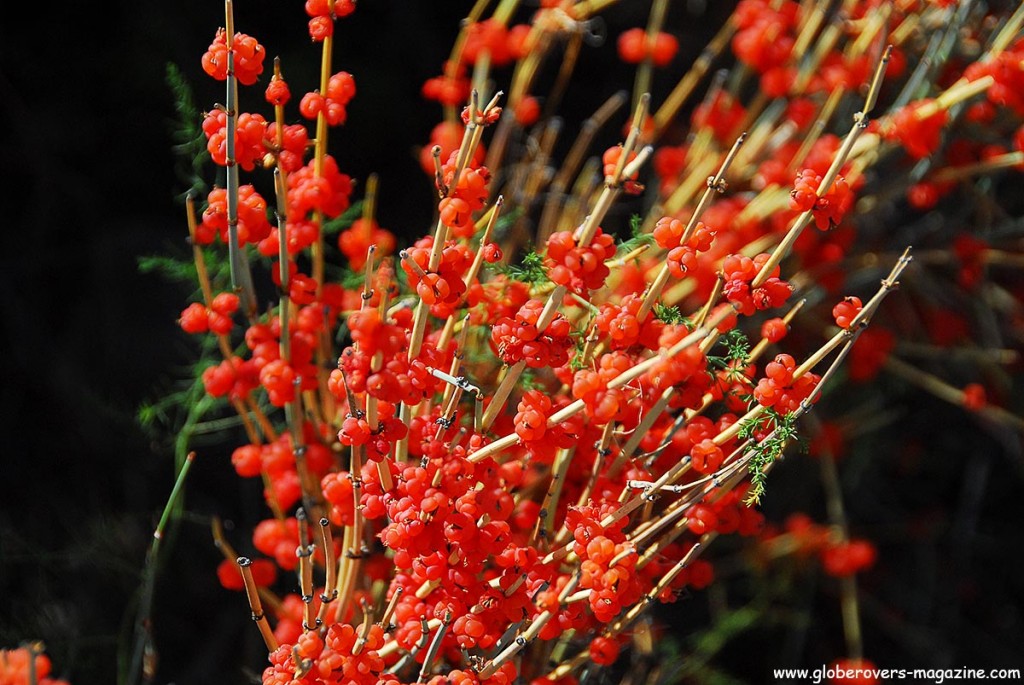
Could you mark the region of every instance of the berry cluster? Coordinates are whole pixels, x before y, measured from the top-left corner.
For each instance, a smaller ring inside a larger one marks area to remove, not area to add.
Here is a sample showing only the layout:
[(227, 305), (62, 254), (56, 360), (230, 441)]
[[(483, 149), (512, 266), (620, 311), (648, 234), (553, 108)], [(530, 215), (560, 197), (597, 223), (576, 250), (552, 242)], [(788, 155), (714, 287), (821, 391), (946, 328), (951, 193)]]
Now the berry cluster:
[(209, 308), (199, 303), (193, 303), (184, 310), (179, 319), (179, 324), (185, 332), (195, 334), (209, 331), (219, 335), (226, 335), (232, 330), (233, 324), (232, 316), (239, 308), (239, 297), (233, 293), (220, 293), (211, 302)]
[(792, 80), (795, 70), (786, 68), (795, 44), (794, 32), (800, 20), (800, 5), (790, 0), (778, 3), (772, 3), (765, 0), (742, 0), (737, 7), (734, 17), (737, 31), (732, 40), (733, 52), (739, 60), (761, 74), (761, 88), (766, 94), (776, 97), (784, 95), (788, 90), (788, 85)]
[[(266, 239), (271, 235), (272, 229), (267, 216), (267, 203), (251, 184), (239, 186), (237, 212), (237, 232), (239, 244), (257, 243)], [(197, 226), (196, 239), (199, 244), (211, 244), (215, 237), (219, 237), (222, 243), (228, 244), (227, 190), (222, 188), (214, 188), (209, 194), (207, 200), (208, 204), (202, 215), (202, 222)]]
[(566, 287), (577, 294), (586, 297), (590, 291), (601, 288), (610, 271), (605, 261), (614, 256), (616, 248), (613, 236), (605, 234), (599, 226), (588, 245), (580, 246), (580, 227), (574, 232), (564, 231), (553, 233), (548, 240), (544, 264), (548, 271), (548, 276), (552, 282)]
[(23, 647), (14, 649), (0, 649), (0, 682), (4, 685), (68, 685), (67, 681), (50, 677), (52, 666), (50, 658), (33, 647)]
[(668, 251), (667, 262), (670, 271), (675, 278), (683, 278), (690, 272), (698, 271), (699, 266), (699, 254), (709, 251), (717, 231), (699, 221), (695, 224), (690, 236), (683, 242), (686, 226), (682, 221), (669, 217), (661, 217), (655, 226), (653, 236), (659, 247)]
[(621, 178), (616, 178), (616, 171), (625, 172), (627, 166), (636, 159), (638, 153), (631, 151), (623, 157), (624, 150), (622, 146), (614, 146), (607, 149), (602, 156), (603, 172), (606, 179), (612, 179), (622, 183), (623, 190), (629, 194), (637, 195), (643, 191), (643, 185), (637, 182), (639, 174), (638, 170), (628, 174), (620, 173)]
[(391, 232), (379, 226), (375, 220), (361, 218), (354, 221), (351, 227), (341, 232), (338, 237), (338, 247), (342, 254), (346, 257), (351, 269), (357, 271), (365, 266), (368, 249), (373, 245), (377, 251), (376, 258), (385, 258), (394, 252), (397, 242), (395, 235)]
[(322, 42), (333, 34), (335, 19), (345, 17), (355, 11), (356, 5), (355, 0), (306, 0), (305, 5), (306, 14), (310, 17), (308, 28), (310, 36), (314, 42)]
[(780, 269), (777, 265), (762, 284), (754, 286), (755, 280), (759, 275), (763, 266), (769, 262), (770, 255), (762, 252), (752, 259), (741, 255), (729, 255), (722, 263), (722, 271), (724, 278), (724, 293), (729, 302), (733, 304), (741, 314), (750, 315), (757, 311), (779, 307), (787, 301), (792, 291), (792, 287), (779, 277)]
[(607, 337), (612, 349), (627, 349), (639, 344), (648, 349), (657, 350), (660, 343), (659, 339), (664, 326), (658, 319), (648, 316), (642, 322), (638, 317), (644, 298), (634, 293), (623, 297), (619, 304), (609, 303), (603, 304), (594, 318), (594, 325), (602, 335)]
[[(716, 577), (711, 560), (699, 558), (715, 535), (755, 536), (781, 547), (753, 504), (822, 380), (818, 366), (845, 359), (851, 381), (865, 382), (892, 364), (896, 335), (927, 335), (934, 344), (959, 344), (970, 325), (932, 307), (920, 331), (866, 326), (907, 262), (900, 260), (874, 298), (849, 297), (836, 304), (852, 265), (879, 264), (887, 251), (851, 227), (850, 214), (878, 205), (868, 169), (898, 143), (913, 158), (931, 157), (935, 165), (906, 192), (955, 193), (971, 175), (1019, 166), (1023, 136), (1016, 99), (1021, 43), (1008, 42), (971, 68), (950, 59), (938, 90), (873, 124), (859, 114), (848, 133), (828, 131), (840, 113), (862, 111), (864, 87), (877, 70), (872, 45), (899, 42), (884, 76), (897, 81), (922, 48), (858, 6), (840, 18), (793, 1), (742, 0), (719, 42), (756, 80), (718, 80), (679, 123), (671, 99), (655, 114), (640, 102), (621, 144), (598, 148), (599, 159), (583, 164), (582, 146), (559, 172), (546, 166), (558, 150), (542, 132), (550, 101), (532, 91), (541, 61), (567, 42), (580, 49), (594, 8), (547, 1), (520, 25), (503, 2), (490, 17), (482, 6), (466, 21), (442, 74), (424, 83), (423, 95), (446, 106), (418, 160), (438, 191), (434, 230), (392, 258), (400, 240), (373, 217), (377, 195), (368, 189), (361, 218), (348, 216), (355, 184), (305, 122), (342, 125), (355, 96), (354, 77), (330, 69), (335, 21), (354, 11), (351, 0), (308, 0), (309, 32), (323, 51), (325, 92), (307, 92), (296, 105), (278, 72), (262, 94), (275, 116), (212, 110), (202, 121), (210, 153), (237, 190), (237, 226), (228, 226), (226, 188), (209, 193), (195, 241), (222, 251), (233, 231), (247, 259), (270, 274), (255, 281), (280, 299), (268, 308), (221, 273), (179, 317), (183, 331), (216, 334), (224, 357), (201, 372), (205, 390), (237, 410), (248, 439), (230, 458), (239, 477), (261, 479), (268, 510), (247, 543), (263, 556), (241, 572), (226, 562), (217, 571), (223, 586), (274, 599), (264, 683), (508, 685), (522, 678), (572, 685), (581, 664), (612, 665), (629, 646), (632, 623), (650, 602), (674, 602), (685, 588), (701, 590)], [(877, 554), (870, 541), (795, 522), (783, 534), (791, 547), (775, 554), (815, 555), (832, 577), (869, 572)], [(619, 56), (639, 68), (638, 82), (674, 59), (679, 44), (652, 13), (651, 25), (620, 33)], [(957, 287), (979, 291), (1001, 249), (995, 235), (975, 236), (963, 233), (947, 265)], [(611, 208), (623, 193), (646, 213), (618, 260)], [(250, 86), (262, 69), (263, 48), (242, 33), (234, 38), (235, 76)], [(995, 408), (983, 385), (961, 381), (944, 394), (962, 407), (991, 416)], [(471, 91), (471, 82), (489, 84), (511, 65), (508, 110)], [(942, 17), (936, 3), (904, 3), (888, 9), (895, 22)], [(221, 31), (203, 62), (212, 76), (227, 79), (227, 46)], [(945, 132), (984, 121), (992, 125), (972, 143), (941, 145)], [(954, 105), (981, 94), (990, 85), (985, 105), (958, 120)], [(822, 451), (840, 452), (845, 433), (833, 431), (817, 442)], [(271, 226), (266, 200), (284, 188), (278, 227)], [(683, 144), (661, 140), (675, 123), (690, 125)], [(657, 178), (648, 196), (642, 175), (652, 156)], [(795, 60), (798, 45), (818, 62), (810, 72)], [(875, 88), (881, 110), (886, 105), (900, 88)], [(348, 271), (329, 268), (336, 244)], [(535, 225), (546, 249), (528, 244)], [(971, 39), (980, 46), (991, 31), (978, 28)], [(549, 670), (550, 654), (569, 654)], [(525, 252), (522, 266), (504, 263)]]
[(527, 55), (526, 43), (531, 26), (524, 24), (508, 27), (494, 17), (471, 24), (467, 32), (462, 56), (467, 64), (475, 65), (485, 51), (493, 65), (497, 67), (505, 66)]
[(324, 155), (320, 170), (313, 160), (289, 174), (287, 196), (288, 216), (289, 220), (298, 220), (313, 212), (318, 212), (327, 218), (336, 218), (349, 207), (353, 185), (351, 177), (341, 172), (334, 158), (329, 155)]
[(844, 329), (849, 329), (851, 324), (863, 307), (860, 297), (849, 296), (833, 307), (832, 314), (837, 326)]
[(270, 654), (270, 665), (263, 671), (262, 682), (266, 685), (286, 685), (297, 682), (319, 685), (349, 684), (356, 685), (377, 685), (386, 664), (377, 651), (384, 645), (384, 634), (380, 625), (373, 625), (361, 635), (350, 625), (337, 623), (327, 627), (326, 632), (322, 637), (317, 631), (306, 631), (299, 637), (294, 646), (284, 645)]
[(796, 411), (804, 400), (812, 395), (820, 378), (815, 374), (809, 372), (795, 377), (796, 363), (791, 355), (781, 354), (765, 366), (765, 377), (760, 379), (753, 392), (754, 398), (760, 405), (772, 408), (780, 413), (785, 414)]
[[(242, 33), (236, 33), (232, 39), (233, 63), (233, 74), (242, 85), (253, 85), (263, 70), (263, 62), (265, 58), (265, 50), (255, 38)], [(213, 41), (202, 58), (202, 65), (205, 72), (216, 80), (223, 81), (228, 77), (229, 60), (226, 31), (222, 28), (217, 31)]]
[(430, 307), (435, 316), (448, 317), (467, 295), (466, 273), (474, 258), (473, 254), (465, 244), (449, 241), (441, 252), (441, 259), (435, 270), (430, 270), (430, 263), (434, 242), (434, 238), (429, 236), (418, 241), (407, 253), (401, 264), (409, 280), (410, 287), (414, 288), (422, 301)]
[(675, 56), (678, 50), (679, 44), (675, 36), (665, 32), (659, 32), (650, 40), (646, 31), (640, 28), (632, 28), (620, 34), (617, 43), (619, 57), (628, 64), (637, 64), (649, 58), (656, 67), (666, 67)]
[[(252, 171), (257, 163), (262, 161), (266, 153), (265, 136), (268, 123), (261, 114), (240, 113), (237, 118), (235, 134), (235, 156), (233, 161), (247, 171)], [(227, 151), (227, 113), (221, 109), (215, 109), (206, 115), (202, 124), (202, 129), (207, 138), (207, 149), (215, 163), (222, 166), (228, 166)]]
[(851, 206), (854, 198), (851, 190), (842, 176), (835, 179), (824, 194), (818, 195), (818, 189), (824, 179), (812, 169), (803, 169), (798, 174), (794, 182), (794, 188), (790, 194), (790, 209), (802, 212), (811, 211), (817, 228), (821, 230), (828, 230), (840, 224)]
[(624, 419), (629, 407), (627, 391), (617, 388), (609, 388), (608, 384), (631, 366), (634, 362), (629, 355), (620, 352), (602, 355), (596, 370), (582, 369), (576, 372), (572, 382), (572, 395), (586, 404), (589, 416), (595, 425), (604, 425), (611, 421)]
[(322, 114), (329, 126), (339, 126), (345, 123), (347, 116), (346, 107), (356, 93), (355, 78), (347, 72), (342, 71), (332, 75), (329, 80), (326, 93), (320, 93), (316, 91), (305, 94), (299, 103), (299, 111), (306, 119), (315, 119)]
[(894, 114), (885, 133), (888, 138), (901, 144), (908, 155), (914, 159), (921, 159), (929, 156), (938, 148), (942, 131), (949, 122), (947, 110), (936, 107), (933, 99), (923, 99), (903, 107)]
[(578, 421), (571, 420), (551, 426), (548, 425), (548, 419), (560, 406), (553, 405), (551, 398), (536, 390), (531, 390), (524, 393), (517, 407), (517, 412), (514, 418), (515, 432), (534, 459), (541, 463), (550, 463), (558, 449), (568, 448), (575, 444), (578, 437), (577, 433), (581, 427)]
[[(444, 187), (439, 189), (446, 195), (439, 201), (440, 221), (450, 228), (455, 236), (466, 237), (472, 235), (474, 226), (473, 213), (482, 209), (488, 197), (488, 185), (490, 181), (490, 174), (486, 167), (469, 165), (462, 169), (458, 170), (458, 150), (451, 153), (447, 161), (442, 167), (441, 181)], [(456, 170), (460, 172), (456, 179)]]
[[(447, 106), (455, 107), (465, 103), (470, 94), (471, 88), (470, 81), (465, 75), (465, 66), (460, 63), (453, 71), (446, 63), (443, 74), (428, 79), (423, 85), (421, 91), (424, 98), (435, 101)], [(430, 174), (434, 173), (431, 167)], [(425, 150), (429, 155), (429, 149)]]
[(492, 327), (490, 341), (499, 358), (506, 364), (514, 364), (522, 360), (530, 367), (535, 368), (563, 366), (569, 359), (569, 350), (574, 346), (570, 338), (571, 325), (563, 314), (557, 313), (543, 329), (539, 327), (541, 315), (546, 307), (542, 300), (532, 299), (522, 305), (513, 317), (503, 317), (497, 320)]

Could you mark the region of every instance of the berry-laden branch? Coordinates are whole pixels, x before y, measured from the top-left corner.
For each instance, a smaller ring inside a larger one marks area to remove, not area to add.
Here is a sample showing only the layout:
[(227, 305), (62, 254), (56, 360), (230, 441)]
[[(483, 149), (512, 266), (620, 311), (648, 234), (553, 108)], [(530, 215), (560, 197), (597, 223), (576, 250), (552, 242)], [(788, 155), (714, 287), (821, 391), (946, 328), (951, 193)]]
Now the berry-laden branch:
[(239, 183), (236, 150), (238, 113), (237, 108), (238, 92), (235, 71), (236, 61), (234, 41), (234, 13), (232, 0), (225, 0), (225, 37), (227, 66), (226, 71), (226, 89), (225, 110), (227, 126), (226, 138), (227, 222), (229, 241), (229, 257), (233, 290), (241, 297), (243, 310), (250, 319), (254, 317), (256, 310), (256, 298), (246, 255), (240, 247), (238, 235), (238, 211)]
[[(928, 311), (930, 293), (945, 289), (967, 301), (1014, 300), (1013, 287), (990, 284), (1019, 263), (1019, 248), (989, 225), (1005, 208), (963, 201), (956, 216), (983, 226), (959, 237), (936, 229), (934, 217), (888, 232), (900, 192), (913, 210), (963, 189), (979, 200), (991, 179), (1016, 172), (1022, 149), (1018, 73), (1024, 47), (997, 29), (997, 10), (972, 30), (967, 12), (954, 14), (972, 47), (957, 48), (955, 30), (930, 45), (915, 33), (951, 15), (936, 3), (866, 8), (757, 0), (741, 3), (683, 79), (665, 95), (651, 72), (674, 62), (678, 37), (668, 2), (654, 1), (644, 27), (618, 27), (617, 56), (638, 68), (634, 90), (613, 95), (583, 123), (554, 117), (557, 103), (575, 87), (596, 20), (613, 0), (556, 3), (528, 13), (513, 0), (474, 4), (446, 61), (422, 89), (442, 119), (421, 149), (422, 181), (437, 192), (428, 234), (405, 245), (377, 223), (388, 201), (375, 174), (367, 179), (360, 212), (351, 202), (354, 183), (328, 149), (355, 96), (355, 76), (330, 71), (349, 43), (333, 34), (355, 7), (351, 0), (309, 0), (305, 7), (322, 68), (294, 112), (279, 59), (263, 94), (273, 118), (240, 111), (237, 91), (258, 81), (265, 49), (228, 23), (203, 58), (204, 71), (228, 83), (228, 105), (203, 120), (211, 159), (230, 179), (187, 215), (202, 300), (181, 315), (182, 329), (221, 347), (223, 362), (201, 373), (204, 399), (223, 398), (239, 412), (247, 443), (235, 446), (230, 460), (240, 478), (260, 478), (266, 510), (247, 541), (216, 540), (225, 556), (236, 545), (253, 563), (221, 574), (224, 585), (245, 591), (270, 655), (262, 682), (373, 685), (502, 685), (540, 677), (571, 685), (582, 665), (610, 666), (630, 647), (629, 631), (649, 607), (696, 593), (715, 581), (714, 538), (735, 535), (766, 544), (766, 517), (756, 509), (768, 477), (826, 385), (866, 381), (885, 368), (972, 411), (981, 411), (984, 389), (918, 373), (890, 355), (897, 337), (913, 344), (928, 328), (881, 317), (879, 308), (911, 260), (906, 251), (870, 299), (839, 298), (891, 260), (893, 236), (951, 241), (928, 249), (926, 286), (901, 294), (901, 312)], [(257, 312), (244, 284), (247, 254), (279, 290), (276, 307)], [(597, 133), (629, 99), (636, 103), (620, 145), (594, 151)], [(926, 57), (948, 62), (941, 87), (905, 64)], [(985, 325), (1013, 340), (1012, 306), (993, 308)], [(862, 659), (861, 623), (847, 617), (848, 657)], [(835, 563), (834, 554), (821, 563), (848, 575), (867, 568), (865, 559)], [(229, 277), (203, 264), (225, 250), (233, 269)], [(829, 129), (861, 102), (851, 128), (838, 135)], [(541, 93), (546, 61), (559, 58), (549, 92)], [(700, 86), (717, 57), (736, 62)], [(833, 392), (822, 413), (861, 394)], [(987, 355), (950, 354), (948, 361), (972, 365)], [(276, 222), (268, 221), (267, 188), (275, 197)], [(796, 552), (788, 537), (771, 558)], [(685, 121), (677, 115), (692, 96), (696, 105)], [(925, 97), (900, 102), (908, 90)]]

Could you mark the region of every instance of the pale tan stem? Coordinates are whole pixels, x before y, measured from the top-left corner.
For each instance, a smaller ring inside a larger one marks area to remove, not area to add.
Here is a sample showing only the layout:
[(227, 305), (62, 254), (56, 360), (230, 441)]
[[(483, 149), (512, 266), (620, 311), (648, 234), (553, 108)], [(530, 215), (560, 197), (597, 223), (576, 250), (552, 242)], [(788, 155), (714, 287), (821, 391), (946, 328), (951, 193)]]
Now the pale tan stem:
[[(923, 389), (935, 396), (945, 401), (958, 406), (963, 406), (965, 395), (962, 390), (945, 382), (932, 374), (923, 371), (891, 355), (885, 362), (886, 370)], [(1024, 431), (1024, 419), (1000, 407), (988, 405), (976, 410), (978, 414), (1020, 430)]]
[(736, 29), (734, 22), (730, 19), (722, 27), (709, 44), (705, 48), (689, 70), (673, 89), (661, 106), (653, 116), (655, 132), (655, 137), (659, 137), (671, 122), (693, 92), (700, 79), (705, 76), (714, 60), (723, 50), (728, 43)]
[(539, 539), (546, 542), (551, 539), (554, 528), (554, 517), (563, 488), (565, 476), (576, 450), (575, 446), (558, 450), (552, 469), (552, 474), (548, 489), (543, 499), (537, 522), (532, 535), (531, 542), (536, 544)]
[(403, 586), (397, 586), (393, 592), (392, 597), (387, 606), (380, 619), (377, 623), (387, 632), (391, 632), (390, 625), (390, 621), (393, 616), (398, 603), (404, 591)]
[[(668, 0), (653, 0), (651, 10), (645, 32), (646, 46), (652, 46), (663, 25), (668, 4)], [(634, 81), (634, 107), (639, 101), (640, 94), (649, 92), (653, 70), (652, 51), (648, 49), (644, 58), (638, 66)]]
[(252, 620), (256, 623), (269, 653), (278, 649), (278, 644), (264, 612), (257, 587), (251, 571), (251, 560), (245, 557), (239, 557), (237, 561), (244, 583), (248, 601), (252, 612)]
[(334, 554), (333, 531), (328, 518), (323, 517), (318, 521), (321, 533), (320, 539), (325, 561), (326, 573), (324, 591), (320, 596), (321, 604), (316, 621), (316, 625), (322, 625), (326, 619), (330, 609), (330, 605), (337, 597), (338, 592), (336, 587), (338, 566), (338, 561)]
[(1024, 151), (1016, 151), (996, 156), (976, 163), (944, 168), (933, 175), (932, 180), (939, 183), (959, 180), (973, 176), (1010, 168), (1017, 168), (1024, 164)]
[(425, 684), (433, 662), (440, 650), (441, 644), (447, 631), (452, 619), (451, 613), (447, 612), (442, 620), (442, 622), (429, 647), (423, 662), (417, 682)]
[(675, 388), (669, 386), (643, 417), (622, 449), (610, 470), (610, 475), (614, 476), (619, 466), (632, 457), (641, 442), (651, 428), (667, 407)]
[(484, 232), (481, 236), (479, 246), (473, 262), (463, 281), (467, 289), (471, 286), (478, 275), (484, 260), (484, 250), (489, 242), (495, 226), (500, 215), (504, 202), (503, 196), (499, 195), (493, 206), (486, 226)]
[(526, 366), (526, 360), (521, 360), (508, 368), (504, 377), (495, 392), (493, 397), (484, 414), (481, 421), (481, 428), (486, 431), (496, 418), (498, 414), (503, 408)]
[[(854, 123), (835, 156), (830, 167), (823, 177), (816, 191), (818, 198), (828, 192), (850, 155), (857, 140), (867, 127), (869, 120), (868, 116), (875, 105), (886, 66), (890, 58), (892, 47), (888, 45), (876, 67), (862, 111), (853, 115)], [(784, 257), (788, 255), (793, 245), (814, 216), (812, 210), (808, 210), (799, 216), (783, 240), (776, 248), (751, 284), (752, 288), (761, 287)]]
[(310, 544), (307, 515), (301, 506), (296, 513), (299, 535), (299, 545), (296, 551), (299, 561), (299, 575), (301, 599), (304, 605), (303, 610), (303, 630), (308, 631), (316, 627), (313, 601), (314, 599), (312, 578), (313, 568), (313, 561), (312, 556), (316, 547)]

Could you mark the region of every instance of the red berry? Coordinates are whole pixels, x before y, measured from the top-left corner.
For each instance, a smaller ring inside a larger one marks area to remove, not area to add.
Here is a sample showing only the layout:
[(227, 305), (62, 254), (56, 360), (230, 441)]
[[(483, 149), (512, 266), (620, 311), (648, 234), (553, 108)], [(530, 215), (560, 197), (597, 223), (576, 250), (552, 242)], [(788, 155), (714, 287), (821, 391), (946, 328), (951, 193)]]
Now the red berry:
[(179, 324), (186, 333), (202, 333), (207, 331), (209, 327), (208, 322), (208, 311), (201, 303), (192, 303), (179, 315)]
[(488, 263), (495, 263), (500, 261), (503, 257), (502, 251), (498, 245), (492, 242), (484, 246), (483, 253), (484, 260)]
[(962, 402), (964, 407), (971, 411), (978, 411), (984, 408), (987, 404), (987, 394), (983, 385), (976, 383), (971, 383), (963, 388), (963, 397)]
[(723, 450), (710, 439), (706, 439), (693, 447), (690, 454), (692, 460), (691, 463), (695, 471), (704, 475), (715, 473), (721, 467), (725, 457)]
[(789, 328), (788, 324), (780, 316), (766, 320), (762, 325), (761, 332), (762, 337), (772, 343), (776, 343), (782, 340), (788, 332)]
[(232, 464), (240, 477), (255, 477), (261, 474), (263, 469), (261, 448), (256, 445), (248, 444), (236, 448), (232, 454), (231, 458)]
[(239, 306), (239, 297), (235, 293), (223, 292), (214, 297), (210, 306), (211, 310), (225, 316), (229, 316), (236, 312)]
[(315, 119), (324, 108), (326, 104), (325, 99), (322, 95), (317, 92), (311, 92), (305, 94), (302, 98), (299, 105), (299, 110), (303, 117), (310, 119)]
[(632, 64), (639, 64), (645, 57), (647, 52), (645, 31), (641, 28), (634, 28), (626, 31), (620, 35), (617, 44), (618, 52), (620, 57), (624, 62)]
[(688, 520), (687, 524), (690, 531), (697, 535), (701, 535), (715, 529), (718, 524), (718, 517), (713, 509), (705, 505), (696, 505), (691, 509), (687, 515)]
[(848, 659), (844, 658), (835, 661), (829, 665), (827, 671), (832, 674), (828, 680), (831, 685), (876, 685), (880, 682), (877, 668), (874, 663), (865, 659)]
[[(928, 156), (939, 147), (941, 131), (948, 121), (948, 112), (943, 108), (933, 109), (934, 100), (924, 99), (906, 106), (895, 113), (886, 131), (886, 138), (898, 141), (904, 148), (911, 158), (920, 159)], [(933, 110), (930, 114), (926, 114), (926, 110)]]
[(877, 553), (873, 544), (865, 540), (854, 539), (826, 547), (821, 554), (824, 569), (830, 575), (837, 577), (851, 576), (874, 565)]
[(589, 648), (590, 657), (597, 665), (610, 666), (618, 659), (620, 649), (618, 644), (613, 639), (603, 636), (597, 636), (591, 642)]
[(838, 327), (848, 329), (853, 321), (860, 312), (862, 308), (862, 302), (858, 297), (849, 296), (833, 307), (832, 314)]
[(265, 92), (265, 98), (268, 103), (275, 106), (283, 106), (290, 100), (290, 91), (286, 82), (282, 78), (275, 76), (269, 83)]
[(521, 99), (514, 109), (514, 113), (516, 121), (519, 125), (525, 128), (533, 125), (539, 119), (541, 112), (541, 108), (537, 98), (530, 96), (526, 96)]

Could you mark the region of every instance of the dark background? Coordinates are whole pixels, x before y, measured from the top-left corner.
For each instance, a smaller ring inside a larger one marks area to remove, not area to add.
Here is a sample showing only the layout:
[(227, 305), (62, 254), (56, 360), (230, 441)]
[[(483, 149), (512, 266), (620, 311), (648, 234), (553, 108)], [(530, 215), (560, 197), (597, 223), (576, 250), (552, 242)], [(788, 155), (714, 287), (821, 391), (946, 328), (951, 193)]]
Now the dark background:
[[(203, 75), (198, 61), (224, 18), (218, 2), (152, 3), (111, 2), (44, 8), (29, 24), (4, 20), (0, 42), (0, 98), (6, 220), (4, 249), (0, 251), (2, 351), (0, 502), (0, 648), (43, 638), (58, 673), (77, 683), (112, 683), (134, 615), (146, 549), (173, 480), (172, 436), (142, 429), (135, 417), (139, 406), (177, 388), (196, 350), (174, 323), (191, 290), (137, 269), (140, 255), (185, 253), (187, 232), (180, 195), (187, 187), (173, 153), (174, 103), (164, 78), (167, 62), (181, 66), (203, 110), (222, 98), (221, 87)], [(862, 441), (845, 472), (853, 524), (880, 543), (881, 561), (865, 581), (864, 621), (868, 653), (880, 666), (1020, 666), (1014, 646), (1022, 645), (1019, 445), (1012, 436), (1000, 442), (958, 410), (894, 384), (889, 393), (902, 405), (901, 431)], [(331, 132), (331, 151), (358, 183), (373, 171), (381, 174), (379, 221), (405, 240), (420, 235), (431, 220), (431, 188), (414, 155), (439, 117), (441, 108), (418, 97), (423, 81), (439, 72), (469, 2), (366, 2), (338, 27), (334, 67), (354, 73), (359, 88), (345, 128)], [(249, 527), (262, 516), (259, 492), (239, 483), (227, 460), (232, 443), (204, 445), (186, 490), (186, 517), (173, 530), (156, 591), (152, 630), (161, 661), (156, 682), (238, 683), (263, 667), (261, 647), (242, 596), (221, 589), (212, 573), (220, 557), (210, 542), (208, 518), (215, 514), (238, 526), (227, 534), (244, 551)], [(763, 681), (770, 666), (815, 666), (843, 652), (834, 585), (819, 577), (800, 597), (807, 621), (794, 627), (784, 606), (720, 655), (717, 666), (744, 680)], [(315, 84), (320, 49), (309, 44), (301, 4), (250, 0), (236, 6), (237, 28), (262, 40), (270, 56), (280, 55), (295, 98)], [(570, 127), (632, 79), (609, 45), (588, 49), (564, 108)], [(701, 17), (699, 3), (679, 4), (672, 17), (685, 42), (675, 67), (683, 68), (718, 26), (730, 2)], [(793, 494), (769, 500), (766, 511), (777, 520), (797, 506), (821, 514), (821, 492), (801, 490), (799, 463), (776, 470), (777, 491)], [(707, 602), (699, 596), (675, 608), (680, 636), (690, 635), (707, 621)], [(644, 24), (647, 8), (632, 5), (607, 14), (607, 33)], [(740, 586), (735, 598), (754, 593)]]

